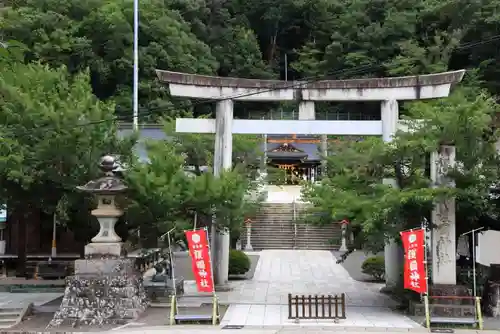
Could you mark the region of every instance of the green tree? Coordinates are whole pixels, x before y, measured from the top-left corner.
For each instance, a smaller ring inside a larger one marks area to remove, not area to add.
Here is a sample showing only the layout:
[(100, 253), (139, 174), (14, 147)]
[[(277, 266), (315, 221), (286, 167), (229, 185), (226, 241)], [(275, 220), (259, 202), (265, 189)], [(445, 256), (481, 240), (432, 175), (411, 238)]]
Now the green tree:
[(259, 162), (258, 142), (256, 138), (251, 136), (234, 136), (234, 169), (223, 173), (218, 178), (212, 175), (214, 135), (175, 133), (174, 128), (175, 121), (165, 121), (164, 130), (168, 139), (156, 141), (149, 141), (146, 145), (149, 163), (137, 163), (126, 174), (130, 189), (129, 197), (131, 202), (127, 215), (129, 220), (141, 222), (141, 234), (144, 229), (151, 229), (151, 235), (157, 235), (158, 231), (164, 233), (175, 225), (181, 233), (184, 228), (192, 228), (195, 214), (197, 213), (199, 226), (209, 226), (213, 215), (216, 214), (220, 228), (227, 227), (237, 236), (244, 217), (252, 213), (260, 199), (256, 192), (258, 187), (253, 181), (256, 177), (255, 168)]
[(4, 67), (13, 62), (18, 62), (23, 60), (23, 53), (26, 48), (23, 44), (12, 40), (8, 41), (0, 41), (0, 62)]
[[(319, 223), (328, 223), (334, 220), (348, 219), (361, 230), (358, 242), (362, 242), (369, 251), (380, 251), (388, 237), (396, 239), (401, 230), (419, 226), (424, 218), (428, 218), (435, 199), (457, 196), (457, 233), (472, 228), (488, 208), (491, 185), (496, 182), (498, 174), (498, 159), (494, 144), (498, 137), (491, 131), (492, 121), (498, 107), (495, 102), (488, 94), (477, 89), (465, 87), (456, 91), (449, 98), (427, 102), (416, 102), (408, 105), (408, 124), (411, 131), (397, 134), (392, 144), (385, 144), (378, 137), (360, 142), (346, 142), (336, 147), (336, 154), (328, 157), (327, 176), (317, 185), (310, 185), (305, 191), (305, 197), (314, 204), (314, 212), (318, 214), (310, 216)], [(432, 187), (428, 173), (430, 153), (437, 150), (439, 143), (453, 143), (457, 150), (457, 167), (450, 175), (456, 183), (456, 188)], [(381, 183), (384, 178), (395, 179), (397, 188)]]
[(18, 254), (21, 260), (25, 255), (25, 250), (22, 245), (27, 223), (32, 215), (37, 215), (41, 212), (53, 214), (60, 201), (65, 198), (70, 202), (77, 185), (81, 185), (98, 176), (98, 160), (104, 154), (119, 154), (124, 163), (128, 162), (134, 138), (118, 140), (113, 120), (114, 104), (98, 101), (92, 93), (89, 83), (90, 77), (87, 71), (72, 77), (65, 68), (51, 69), (47, 65), (14, 63), (0, 71), (0, 93), (2, 97), (2, 103), (0, 107), (0, 135), (2, 139), (0, 146), (0, 179), (2, 203), (7, 203), (12, 217), (18, 224), (21, 248)]
[[(111, 98), (116, 100), (118, 112), (129, 116), (131, 110), (132, 60), (133, 28), (133, 8), (131, 0), (86, 1), (82, 2), (71, 0), (25, 0), (16, 2), (4, 12), (0, 20), (3, 35), (23, 43), (30, 49), (26, 54), (26, 60), (37, 60), (55, 67), (65, 65), (72, 74), (90, 68), (92, 86), (94, 94), (103, 100)], [(153, 114), (175, 114), (177, 109), (183, 110), (185, 103), (174, 103), (169, 97), (166, 88), (157, 82), (154, 70), (158, 68), (192, 73), (213, 74), (218, 66), (208, 46), (196, 38), (191, 31), (189, 24), (175, 11), (169, 9), (163, 1), (152, 0), (140, 3), (141, 22), (140, 29), (140, 96), (141, 106), (147, 110), (141, 113), (144, 117), (149, 116), (149, 110), (153, 109)]]

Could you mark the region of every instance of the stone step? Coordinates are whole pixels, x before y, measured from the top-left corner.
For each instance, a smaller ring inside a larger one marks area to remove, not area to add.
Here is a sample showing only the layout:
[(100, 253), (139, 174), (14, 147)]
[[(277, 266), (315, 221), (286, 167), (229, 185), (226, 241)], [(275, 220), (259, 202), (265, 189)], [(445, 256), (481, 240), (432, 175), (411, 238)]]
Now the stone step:
[(20, 320), (21, 315), (23, 311), (23, 309), (0, 309), (0, 329), (5, 329), (10, 328), (18, 323)]
[[(306, 249), (329, 250), (339, 248), (331, 242), (337, 243), (336, 240), (340, 241), (341, 233), (340, 226), (335, 225), (321, 226), (315, 226), (304, 223), (304, 218), (308, 210), (308, 205), (287, 203), (268, 203), (262, 205), (260, 209), (253, 219), (251, 226), (251, 240), (253, 248), (257, 250), (264, 249)], [(244, 247), (246, 243), (246, 228), (242, 229), (241, 240)]]
[[(327, 242), (340, 240), (340, 236), (334, 235), (314, 235), (306, 236), (300, 235), (294, 236), (293, 232), (282, 232), (278, 233), (274, 232), (271, 235), (271, 232), (267, 233), (257, 233), (253, 232), (251, 236), (251, 240), (267, 239), (271, 237), (274, 239), (288, 239), (293, 240), (294, 238), (298, 242), (316, 242), (314, 241), (323, 242), (323, 241)], [(246, 238), (246, 234), (242, 236)]]

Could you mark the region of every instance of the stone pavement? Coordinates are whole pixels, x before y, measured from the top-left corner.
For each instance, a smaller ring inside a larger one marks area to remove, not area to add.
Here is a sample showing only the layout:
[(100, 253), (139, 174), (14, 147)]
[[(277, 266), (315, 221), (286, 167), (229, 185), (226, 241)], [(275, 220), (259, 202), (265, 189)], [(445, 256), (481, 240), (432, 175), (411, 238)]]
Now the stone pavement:
[[(378, 284), (359, 282), (350, 277), (347, 271), (339, 264), (331, 253), (327, 251), (303, 250), (264, 250), (259, 253), (260, 257), (254, 276), (252, 280), (230, 282), (232, 290), (228, 292), (221, 292), (217, 294), (221, 303), (230, 305), (222, 321), (220, 326), (231, 325), (258, 326), (300, 326), (289, 320), (287, 311), (288, 293), (303, 295), (331, 295), (346, 293), (346, 311), (347, 319), (341, 320), (338, 325), (330, 321), (301, 321), (300, 325), (308, 326), (363, 327), (419, 328), (419, 324), (404, 316), (391, 311), (390, 307), (396, 306), (396, 302), (379, 292), (382, 285)], [(186, 284), (186, 292), (195, 294), (195, 286)], [(196, 302), (191, 298), (191, 303)], [(183, 302), (187, 302), (187, 297)]]
[(62, 293), (16, 293), (0, 292), (0, 308), (21, 308), (32, 301), (36, 307), (50, 302), (62, 296)]
[[(224, 329), (208, 326), (198, 326), (189, 325), (185, 326), (181, 326), (169, 327), (165, 326), (157, 327), (131, 327), (116, 329), (106, 332), (100, 333), (113, 334), (161, 334), (165, 333), (174, 334), (259, 334), (324, 334), (328, 333), (345, 334), (360, 334), (364, 333), (379, 334), (411, 332), (420, 333), (425, 333), (429, 332), (425, 328), (413, 329), (372, 328), (341, 328), (315, 327), (275, 328), (271, 329), (267, 328), (251, 329), (244, 328), (240, 329)], [(481, 331), (471, 330), (455, 330), (455, 334), (479, 334)], [(494, 334), (500, 333), (499, 331), (489, 331), (489, 333)]]

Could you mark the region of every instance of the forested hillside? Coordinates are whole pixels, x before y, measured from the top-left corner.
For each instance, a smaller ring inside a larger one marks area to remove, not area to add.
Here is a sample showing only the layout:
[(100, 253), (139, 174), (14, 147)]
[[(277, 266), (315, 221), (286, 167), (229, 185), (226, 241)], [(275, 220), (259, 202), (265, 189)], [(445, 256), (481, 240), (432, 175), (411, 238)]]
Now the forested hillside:
[[(172, 115), (188, 109), (187, 101), (175, 101), (169, 98), (167, 90), (155, 80), (154, 68), (194, 73), (253, 78), (284, 78), (287, 67), (289, 81), (312, 76), (327, 76), (331, 78), (351, 78), (428, 73), (460, 68), (477, 68), (485, 86), (496, 96), (500, 91), (500, 35), (500, 0), (140, 0), (140, 85), (141, 117), (145, 120), (152, 120), (161, 115)], [(65, 64), (73, 73), (90, 67), (93, 91), (101, 100), (115, 99), (118, 115), (130, 115), (132, 74), (132, 39), (133, 4), (131, 0), (6, 0), (1, 20), (2, 39), (23, 42), (28, 48), (26, 60), (37, 60), (55, 66)], [(245, 108), (277, 108), (260, 104), (256, 106), (245, 106), (236, 112), (241, 116)], [(207, 112), (207, 106), (197, 107), (196, 113)]]

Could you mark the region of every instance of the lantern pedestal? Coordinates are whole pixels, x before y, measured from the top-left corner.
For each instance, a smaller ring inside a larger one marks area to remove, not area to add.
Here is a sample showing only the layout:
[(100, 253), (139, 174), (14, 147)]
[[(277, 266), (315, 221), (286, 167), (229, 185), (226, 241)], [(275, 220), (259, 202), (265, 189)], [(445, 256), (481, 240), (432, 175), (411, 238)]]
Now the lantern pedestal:
[(113, 157), (103, 157), (100, 168), (105, 172), (105, 176), (95, 181), (91, 181), (84, 186), (77, 189), (97, 195), (98, 205), (96, 209), (92, 211), (92, 215), (96, 217), (100, 226), (99, 232), (85, 248), (85, 259), (75, 260), (75, 275), (66, 278), (66, 290), (60, 307), (47, 327), (56, 327), (64, 324), (69, 325), (84, 324), (82, 325), (123, 324), (137, 318), (148, 306), (147, 297), (143, 286), (142, 275), (135, 267), (135, 260), (124, 257), (124, 248), (121, 242), (121, 238), (116, 234), (114, 227), (118, 219), (124, 213), (115, 206), (115, 196), (127, 189), (121, 180), (112, 173), (115, 164)]

